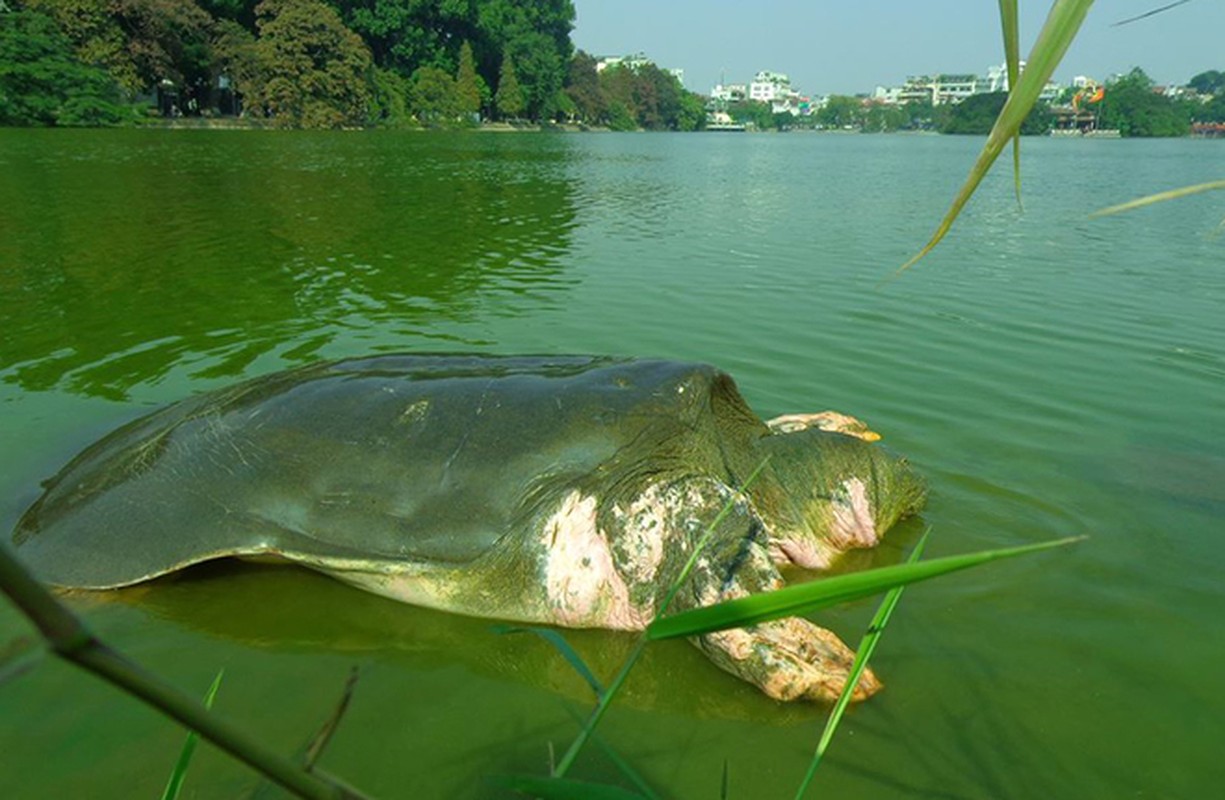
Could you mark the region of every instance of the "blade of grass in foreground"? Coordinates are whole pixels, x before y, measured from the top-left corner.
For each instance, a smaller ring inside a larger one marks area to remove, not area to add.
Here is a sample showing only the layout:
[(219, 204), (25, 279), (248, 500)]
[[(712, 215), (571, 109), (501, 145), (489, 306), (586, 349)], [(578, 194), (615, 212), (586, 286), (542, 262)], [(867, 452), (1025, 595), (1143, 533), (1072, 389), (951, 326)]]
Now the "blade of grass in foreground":
[(569, 644), (561, 634), (555, 630), (541, 627), (526, 627), (502, 625), (494, 625), (493, 631), (502, 635), (529, 633), (535, 634), (554, 646), (578, 674), (583, 678), (598, 697), (604, 693), (604, 688), (583, 659)]
[[(805, 776), (795, 796), (796, 800), (800, 800), (806, 792), (842, 718), (846, 708), (874, 650), (905, 587), (897, 586), (887, 592), (859, 645), (843, 690), (830, 714)], [(917, 563), (921, 556), (931, 529), (927, 528), (907, 559), (908, 564)]]
[(827, 578), (703, 607), (656, 619), (646, 630), (647, 639), (656, 640), (698, 635), (802, 614), (840, 603), (873, 595), (895, 587), (928, 579), (993, 561), (1037, 552), (1066, 545), (1085, 537), (1075, 537), (1030, 545), (947, 557), (911, 564), (900, 564)]
[(1097, 218), (1140, 208), (1161, 202), (1173, 200), (1208, 191), (1225, 189), (1225, 180), (1218, 180), (1179, 188), (1142, 197), (1123, 203), (1097, 210), (1090, 214), (1090, 218)]
[[(1006, 65), (1009, 90), (1017, 85), (1020, 73), (1019, 62), (1019, 28), (1017, 0), (999, 0), (1001, 27), (1004, 43)], [(1021, 204), (1020, 137), (1019, 130), (1012, 138), (1014, 185), (1018, 205)]]
[[(181, 790), (186, 771), (191, 761), (199, 739), (198, 734), (194, 731), (189, 731), (184, 742), (181, 752), (162, 795), (162, 800), (176, 800)], [(211, 709), (217, 692), (224, 674), (224, 669), (220, 669), (217, 674), (207, 692), (203, 702), (205, 709)]]
[(1029, 55), (1026, 69), (1011, 89), (1007, 100), (989, 135), (985, 145), (953, 203), (928, 243), (917, 254), (898, 269), (895, 274), (902, 273), (925, 256), (942, 240), (1009, 140), (1018, 134), (1022, 123), (1037, 101), (1043, 88), (1074, 38), (1094, 0), (1056, 0)]

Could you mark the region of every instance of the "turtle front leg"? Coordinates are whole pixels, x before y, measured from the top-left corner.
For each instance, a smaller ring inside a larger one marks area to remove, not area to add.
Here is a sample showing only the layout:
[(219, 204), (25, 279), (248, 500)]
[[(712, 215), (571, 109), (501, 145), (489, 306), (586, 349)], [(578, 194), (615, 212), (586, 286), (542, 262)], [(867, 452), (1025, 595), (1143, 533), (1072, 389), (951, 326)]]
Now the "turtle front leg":
[[(758, 686), (770, 697), (784, 701), (803, 699), (832, 702), (842, 693), (855, 655), (835, 634), (804, 619), (792, 617), (751, 626), (702, 635), (692, 639), (720, 668)], [(736, 541), (722, 541), (699, 558), (684, 596), (686, 605), (706, 605), (782, 588), (784, 582), (757, 533)], [(864, 700), (883, 686), (870, 670), (864, 670), (852, 696), (853, 700)]]

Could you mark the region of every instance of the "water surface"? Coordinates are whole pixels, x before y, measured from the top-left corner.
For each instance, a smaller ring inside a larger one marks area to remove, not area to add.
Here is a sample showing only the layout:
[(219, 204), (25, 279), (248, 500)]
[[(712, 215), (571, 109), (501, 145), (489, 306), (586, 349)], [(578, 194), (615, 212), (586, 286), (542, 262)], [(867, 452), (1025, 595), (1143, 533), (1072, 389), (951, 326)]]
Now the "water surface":
[[(1212, 195), (1092, 222), (1087, 211), (1145, 193), (1219, 176), (1225, 165), (1220, 141), (1025, 141), (1025, 210), (1017, 210), (1007, 172), (992, 176), (937, 253), (900, 279), (881, 284), (930, 234), (982, 140), (933, 136), (735, 135), (486, 135), (145, 131), (0, 131), (0, 524), (8, 531), (47, 477), (81, 448), (117, 425), (186, 395), (315, 359), (394, 351), (609, 353), (707, 360), (730, 371), (761, 415), (836, 408), (865, 418), (930, 478), (930, 507), (855, 566), (894, 561), (931, 524), (933, 556), (1081, 534), (1092, 538), (1072, 550), (987, 567), (908, 590), (874, 659), (888, 690), (849, 714), (818, 784), (830, 797), (1209, 797), (1223, 782), (1225, 638), (1217, 633), (1225, 588), (1221, 522), (1225, 508), (1225, 240), (1212, 236), (1225, 210)], [(486, 623), (393, 604), (299, 570), (217, 567), (107, 599), (73, 600), (105, 638), (183, 687), (202, 694), (219, 666), (227, 672), (216, 707), (288, 753), (327, 717), (351, 664), (363, 669), (353, 706), (323, 765), (384, 797), (488, 797), (482, 775), (547, 769), (549, 746), (565, 748), (585, 700), (583, 683), (540, 641), (495, 635)], [(821, 709), (781, 706), (716, 670), (684, 642), (654, 646), (602, 730), (605, 740), (670, 797), (714, 797), (727, 761), (733, 797), (791, 797), (820, 731)], [(0, 791), (7, 797), (156, 796), (182, 742), (176, 726), (70, 667), (47, 663), (0, 690)], [(197, 797), (233, 797), (251, 785), (250, 773), (205, 747), (188, 781)], [(585, 632), (572, 636), (602, 676), (611, 675), (633, 641), (617, 633)], [(816, 617), (854, 642), (875, 606), (869, 601)], [(610, 760), (594, 749), (577, 770), (585, 778), (617, 778)], [(0, 608), (0, 641), (29, 630), (8, 605)]]

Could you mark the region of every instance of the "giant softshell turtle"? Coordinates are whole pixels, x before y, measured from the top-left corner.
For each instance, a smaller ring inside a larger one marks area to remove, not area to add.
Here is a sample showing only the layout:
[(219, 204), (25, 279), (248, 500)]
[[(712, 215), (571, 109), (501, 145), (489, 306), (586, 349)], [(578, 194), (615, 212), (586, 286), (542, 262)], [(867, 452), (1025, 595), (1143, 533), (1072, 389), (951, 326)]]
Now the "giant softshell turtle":
[[(407, 602), (476, 616), (577, 627), (641, 630), (650, 620), (704, 531), (731, 502), (671, 610), (702, 605), (782, 586), (781, 564), (821, 569), (846, 549), (872, 546), (895, 521), (921, 507), (925, 490), (905, 462), (860, 436), (822, 430), (813, 422), (843, 417), (789, 414), (773, 428), (751, 411), (729, 376), (711, 366), (682, 362), (594, 357), (503, 357), (468, 355), (387, 355), (306, 366), (192, 398), (137, 420), (88, 448), (60, 472), (19, 522), (13, 537), (21, 556), (43, 580), (60, 587), (104, 589), (139, 583), (202, 561), (231, 556), (281, 559), (316, 569), (362, 588)], [(842, 689), (852, 654), (835, 635), (800, 618), (698, 637), (696, 643), (720, 666), (781, 699), (834, 697)], [(870, 674), (857, 687), (861, 697), (878, 687)]]

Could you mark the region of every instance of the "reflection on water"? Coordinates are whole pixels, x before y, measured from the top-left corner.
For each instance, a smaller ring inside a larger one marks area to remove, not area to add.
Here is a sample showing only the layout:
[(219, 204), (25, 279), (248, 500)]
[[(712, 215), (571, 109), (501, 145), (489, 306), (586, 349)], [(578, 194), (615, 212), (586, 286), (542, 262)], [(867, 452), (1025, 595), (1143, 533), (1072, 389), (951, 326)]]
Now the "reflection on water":
[[(331, 579), (294, 567), (214, 563), (190, 570), (181, 576), (105, 595), (106, 601), (130, 603), (156, 616), (212, 636), (281, 652), (341, 654), (418, 671), (458, 665), (495, 680), (523, 683), (581, 705), (595, 700), (583, 678), (544, 639), (531, 634), (499, 632), (499, 628), (521, 630), (489, 620), (465, 617), (402, 604), (347, 587)], [(814, 720), (817, 710), (803, 705), (779, 706), (751, 686), (736, 686), (736, 679), (719, 671), (695, 648), (680, 641), (649, 647), (621, 695), (626, 707), (707, 718), (750, 720), (774, 726)], [(566, 630), (565, 638), (600, 679), (609, 681), (629, 656), (638, 636), (610, 631)]]
[(426, 331), (437, 321), (470, 316), (491, 294), (514, 293), (513, 314), (550, 303), (567, 284), (560, 260), (567, 251), (575, 216), (567, 141), (547, 140), (535, 149), (506, 151), (497, 138), (473, 137), (311, 135), (269, 138), (245, 133), (0, 132), (0, 203), (6, 235), (0, 238), (0, 292), (6, 299), (6, 328), (0, 347), (6, 378), (31, 391), (56, 387), (120, 400), (134, 384), (154, 380), (181, 363), (192, 363), (202, 377), (239, 375), (261, 356), (291, 341), (285, 360), (305, 360), (345, 331), (387, 326), (407, 332)]

